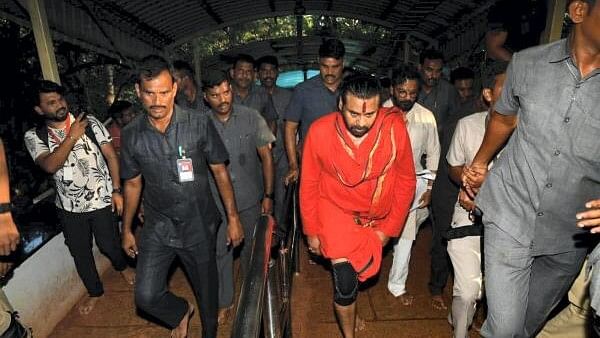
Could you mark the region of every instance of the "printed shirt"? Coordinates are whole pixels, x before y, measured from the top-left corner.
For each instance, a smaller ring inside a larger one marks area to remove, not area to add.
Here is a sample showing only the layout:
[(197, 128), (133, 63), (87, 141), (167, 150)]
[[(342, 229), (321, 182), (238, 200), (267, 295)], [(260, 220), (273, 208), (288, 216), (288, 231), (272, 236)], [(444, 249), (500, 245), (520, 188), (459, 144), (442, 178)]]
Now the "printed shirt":
[[(56, 191), (56, 198), (55, 203), (57, 207), (69, 212), (79, 213), (95, 211), (111, 205), (112, 195), (112, 182), (106, 161), (97, 145), (84, 134), (78, 139), (63, 166), (53, 175)], [(26, 148), (34, 161), (42, 154), (54, 151), (66, 137), (66, 130), (48, 127), (48, 146), (36, 135), (35, 128), (27, 131), (24, 137)], [(101, 122), (94, 117), (88, 115), (89, 126), (95, 134), (97, 141), (101, 145), (111, 142), (111, 138), (108, 131)], [(72, 180), (66, 180), (63, 175), (68, 166), (73, 173)], [(76, 120), (70, 113), (68, 118), (71, 124)]]

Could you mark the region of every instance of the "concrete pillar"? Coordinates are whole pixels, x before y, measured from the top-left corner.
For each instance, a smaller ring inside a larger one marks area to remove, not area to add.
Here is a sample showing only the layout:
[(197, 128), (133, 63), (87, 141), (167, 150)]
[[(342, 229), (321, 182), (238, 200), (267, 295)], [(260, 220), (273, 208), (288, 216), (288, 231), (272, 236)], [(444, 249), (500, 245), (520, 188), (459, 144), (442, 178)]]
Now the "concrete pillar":
[(44, 79), (53, 81), (60, 84), (60, 78), (56, 61), (53, 43), (50, 30), (48, 24), (44, 1), (45, 0), (26, 0), (26, 6), (29, 12), (39, 58)]

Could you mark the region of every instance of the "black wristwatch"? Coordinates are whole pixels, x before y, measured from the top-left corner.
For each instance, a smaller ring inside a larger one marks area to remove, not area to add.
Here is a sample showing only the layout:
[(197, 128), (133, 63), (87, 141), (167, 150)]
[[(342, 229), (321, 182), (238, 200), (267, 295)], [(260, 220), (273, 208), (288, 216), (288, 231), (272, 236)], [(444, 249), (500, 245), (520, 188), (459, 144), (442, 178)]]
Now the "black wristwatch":
[(122, 194), (122, 189), (121, 187), (115, 188), (113, 186), (113, 190), (112, 193), (115, 193)]
[(274, 193), (265, 193), (263, 197), (264, 199), (267, 198), (273, 200), (274, 198)]
[(6, 213), (11, 212), (12, 208), (12, 204), (10, 203), (0, 203), (0, 214), (2, 214)]

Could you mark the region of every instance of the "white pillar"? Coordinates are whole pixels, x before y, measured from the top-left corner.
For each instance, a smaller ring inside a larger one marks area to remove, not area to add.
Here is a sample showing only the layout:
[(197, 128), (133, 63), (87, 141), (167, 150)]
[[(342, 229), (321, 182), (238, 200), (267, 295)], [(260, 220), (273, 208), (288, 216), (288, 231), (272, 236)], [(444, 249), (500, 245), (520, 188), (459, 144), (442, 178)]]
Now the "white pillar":
[(546, 28), (542, 35), (540, 43), (549, 43), (560, 39), (562, 31), (565, 11), (566, 7), (566, 0), (551, 0), (548, 4), (548, 13), (546, 21)]
[(60, 84), (60, 78), (55, 56), (53, 42), (48, 24), (44, 1), (45, 0), (26, 0), (26, 4), (31, 20), (32, 27), (34, 34), (36, 45), (44, 79), (50, 80)]

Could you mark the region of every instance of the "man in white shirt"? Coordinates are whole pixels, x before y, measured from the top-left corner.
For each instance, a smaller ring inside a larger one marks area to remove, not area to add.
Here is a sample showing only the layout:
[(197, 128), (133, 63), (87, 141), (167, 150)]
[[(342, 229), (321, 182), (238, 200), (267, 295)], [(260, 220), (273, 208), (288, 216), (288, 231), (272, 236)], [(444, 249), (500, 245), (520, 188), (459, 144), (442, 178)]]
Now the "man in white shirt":
[[(430, 171), (428, 179), (421, 175), (417, 175), (417, 195), (409, 214), (401, 236), (394, 246), (394, 257), (388, 280), (388, 289), (394, 296), (399, 298), (403, 305), (411, 305), (414, 299), (406, 290), (406, 283), (412, 245), (419, 227), (429, 215), (427, 207), (431, 201), (431, 189), (438, 166), (440, 154), (440, 146), (435, 117), (432, 112), (416, 102), (420, 87), (420, 75), (416, 69), (408, 65), (402, 65), (392, 73), (392, 84), (390, 90), (391, 98), (384, 103), (385, 107), (395, 106), (401, 110), (405, 118), (412, 148), (415, 170), (417, 174), (426, 170)], [(425, 156), (425, 167), (421, 164), (423, 156)], [(421, 183), (422, 189), (418, 188)]]
[[(480, 236), (466, 232), (475, 228), (473, 216), (461, 205), (461, 201), (456, 201), (451, 227), (455, 230), (459, 228), (464, 231), (462, 235), (450, 235), (447, 249), (454, 269), (453, 300), (449, 320), (454, 328), (454, 338), (468, 338), (468, 331), (471, 326), (477, 303), (482, 297), (481, 245)], [(450, 167), (449, 171), (451, 179), (460, 184), (463, 166), (471, 163), (483, 140), (487, 122), (488, 110), (470, 115), (459, 120), (446, 158)], [(500, 96), (506, 75), (506, 63), (494, 66), (483, 81), (481, 94), (483, 101), (491, 108)], [(470, 201), (466, 201), (467, 208), (471, 209), (472, 205)]]

